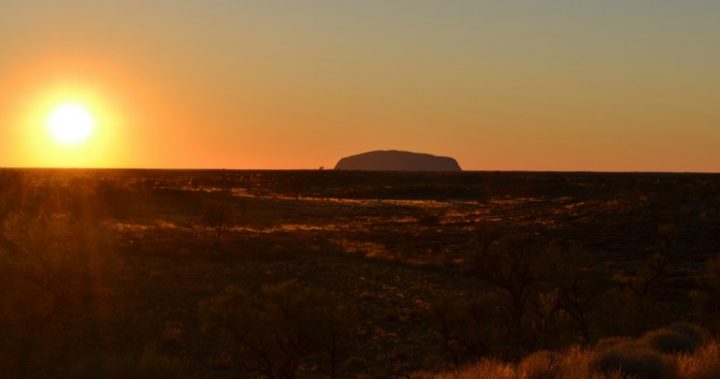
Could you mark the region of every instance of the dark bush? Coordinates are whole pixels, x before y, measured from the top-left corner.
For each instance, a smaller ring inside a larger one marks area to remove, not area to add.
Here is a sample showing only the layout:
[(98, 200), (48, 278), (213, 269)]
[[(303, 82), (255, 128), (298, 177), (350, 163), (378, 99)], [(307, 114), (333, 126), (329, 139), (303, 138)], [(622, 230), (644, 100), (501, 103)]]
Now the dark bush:
[(615, 279), (618, 285), (606, 293), (603, 300), (603, 314), (602, 331), (607, 334), (638, 335), (663, 325), (671, 321), (668, 317), (667, 303), (663, 302), (663, 288), (666, 288), (670, 270), (670, 262), (667, 256), (661, 253), (656, 253), (641, 262), (632, 274), (617, 273)]
[(665, 353), (692, 353), (702, 346), (706, 341), (706, 337), (704, 331), (700, 328), (694, 325), (687, 323), (676, 323), (667, 327), (647, 333), (641, 340), (655, 350)]
[(3, 223), (0, 235), (4, 242), (0, 247), (0, 369), (7, 377), (48, 376), (52, 372), (38, 372), (38, 370), (53, 370), (69, 362), (59, 362), (61, 353), (53, 345), (71, 343), (69, 332), (81, 327), (77, 315), (93, 314), (97, 305), (106, 295), (106, 285), (120, 269), (120, 263), (108, 248), (109, 238), (108, 232), (95, 223), (75, 222), (57, 216), (49, 217), (20, 214)]
[(476, 360), (486, 355), (499, 353), (499, 343), (502, 339), (503, 330), (499, 325), (499, 318), (496, 311), (498, 299), (490, 294), (472, 299), (464, 299), (460, 297), (444, 296), (436, 296), (432, 305), (433, 322), (434, 331), (446, 352), (452, 360), (455, 366), (459, 368), (466, 362)]
[(701, 273), (695, 279), (697, 287), (692, 293), (691, 296), (697, 308), (698, 313), (704, 325), (709, 329), (712, 334), (716, 336), (720, 335), (720, 258), (715, 258), (707, 261)]
[(652, 350), (648, 348), (632, 344), (621, 344), (605, 349), (596, 351), (590, 359), (589, 368), (590, 372), (598, 372), (608, 376), (616, 374), (632, 377), (636, 379), (674, 379), (677, 377), (676, 368), (660, 353)]
[(354, 312), (335, 296), (324, 291), (304, 287), (294, 280), (263, 288), (257, 295), (235, 287), (229, 287), (221, 295), (200, 303), (200, 317), (207, 331), (216, 330), (225, 334), (237, 345), (243, 363), (248, 370), (270, 379), (294, 379), (312, 365), (318, 366), (332, 378), (336, 378), (352, 346), (350, 335), (354, 322)]
[(216, 248), (220, 249), (221, 237), (222, 232), (233, 222), (235, 216), (235, 212), (233, 204), (220, 201), (209, 201), (203, 204), (203, 209), (202, 220), (206, 225), (214, 230), (216, 239)]
[(556, 243), (550, 243), (545, 254), (546, 259), (544, 277), (547, 282), (557, 293), (557, 307), (573, 321), (582, 340), (585, 344), (589, 344), (597, 334), (599, 314), (603, 302), (612, 287), (611, 273), (604, 265), (596, 261), (590, 252), (578, 245), (562, 246)]
[(527, 318), (531, 315), (529, 309), (544, 287), (543, 268), (545, 264), (544, 242), (533, 235), (509, 235), (500, 237), (491, 230), (482, 232), (474, 243), (473, 267), (476, 274), (480, 279), (491, 285), (498, 295), (498, 308), (503, 312), (502, 317), (506, 330), (510, 332), (510, 343), (522, 349), (534, 349), (536, 345), (536, 336), (526, 328), (534, 321)]

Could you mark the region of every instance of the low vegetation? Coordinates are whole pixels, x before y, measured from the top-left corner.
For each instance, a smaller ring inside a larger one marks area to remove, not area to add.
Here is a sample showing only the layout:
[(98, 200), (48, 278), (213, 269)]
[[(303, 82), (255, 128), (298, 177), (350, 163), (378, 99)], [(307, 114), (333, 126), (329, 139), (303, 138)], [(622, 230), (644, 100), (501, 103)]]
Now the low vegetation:
[(200, 306), (200, 316), (206, 329), (219, 331), (232, 340), (248, 371), (253, 372), (270, 379), (290, 379), (295, 378), (312, 366), (318, 367), (332, 378), (338, 378), (348, 352), (352, 348), (351, 329), (353, 325), (353, 312), (336, 297), (324, 291), (305, 288), (293, 280), (275, 285), (265, 286), (255, 295), (235, 287), (229, 287), (221, 295), (202, 302)]
[(233, 204), (227, 202), (217, 201), (209, 201), (203, 204), (203, 210), (202, 219), (203, 223), (213, 230), (215, 235), (215, 245), (218, 250), (221, 245), (221, 237), (223, 232), (231, 225), (235, 218), (235, 212)]
[(529, 355), (514, 363), (507, 363), (487, 358), (464, 368), (452, 372), (436, 375), (417, 373), (416, 378), (455, 379), (481, 379), (486, 378), (509, 379), (674, 379), (706, 379), (720, 377), (720, 345), (716, 342), (707, 339), (699, 327), (688, 324), (676, 324), (651, 332), (639, 338), (613, 338), (599, 341), (595, 346), (587, 347), (576, 346), (558, 352), (540, 351)]
[(0, 369), (7, 378), (119, 377), (279, 378), (424, 377), (455, 378), (716, 378), (719, 371), (720, 262), (716, 256), (720, 242), (720, 180), (713, 175), (476, 173), (438, 174), (303, 172), (23, 170), (0, 170)]

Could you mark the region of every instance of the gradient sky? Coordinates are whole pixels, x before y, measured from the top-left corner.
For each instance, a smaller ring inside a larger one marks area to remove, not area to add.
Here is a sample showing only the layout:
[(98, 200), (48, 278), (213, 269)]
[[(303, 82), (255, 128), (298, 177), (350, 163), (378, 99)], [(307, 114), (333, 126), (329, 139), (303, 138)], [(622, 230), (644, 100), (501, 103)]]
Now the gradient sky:
[[(466, 170), (504, 170), (720, 171), (720, 0), (436, 0), (289, 0), (285, 1), (199, 0), (52, 1), (4, 0), (0, 1), (0, 166), (66, 166), (236, 168), (331, 168), (341, 156), (377, 149), (400, 149), (454, 156)], [(97, 115), (98, 139), (74, 151), (62, 151), (43, 135), (43, 118), (55, 102), (80, 99)]]

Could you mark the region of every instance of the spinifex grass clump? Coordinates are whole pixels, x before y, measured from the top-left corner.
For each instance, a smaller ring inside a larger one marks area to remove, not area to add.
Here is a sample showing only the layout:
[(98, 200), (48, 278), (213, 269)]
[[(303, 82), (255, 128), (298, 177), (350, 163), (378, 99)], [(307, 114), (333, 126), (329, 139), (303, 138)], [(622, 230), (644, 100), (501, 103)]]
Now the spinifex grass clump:
[(598, 351), (594, 352), (589, 363), (589, 368), (591, 372), (599, 372), (606, 376), (617, 373), (627, 377), (631, 377), (639, 379), (672, 379), (676, 377), (676, 370), (671, 359), (656, 351), (646, 346), (639, 344), (629, 343), (614, 346)]
[(687, 323), (675, 323), (661, 329), (649, 332), (642, 338), (643, 342), (655, 350), (665, 353), (693, 353), (706, 343), (707, 339), (707, 333), (697, 326)]
[[(591, 348), (572, 347), (566, 350), (557, 352), (541, 351), (529, 355), (512, 363), (485, 358), (461, 370), (435, 376), (436, 379), (506, 378), (511, 379), (707, 379), (720, 378), (720, 349), (717, 342), (709, 341), (703, 330), (691, 324), (678, 323), (650, 332), (639, 338), (609, 338), (601, 340)], [(658, 344), (658, 336), (673, 335), (668, 339)]]

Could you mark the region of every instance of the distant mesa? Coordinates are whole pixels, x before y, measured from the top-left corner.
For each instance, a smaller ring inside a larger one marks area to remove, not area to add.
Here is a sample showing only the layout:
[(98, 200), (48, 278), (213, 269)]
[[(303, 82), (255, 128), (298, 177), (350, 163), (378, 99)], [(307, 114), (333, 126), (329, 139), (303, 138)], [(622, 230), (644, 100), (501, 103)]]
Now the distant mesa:
[(430, 154), (408, 152), (402, 151), (390, 150), (388, 151), (373, 151), (347, 157), (340, 159), (334, 170), (352, 170), (375, 171), (417, 171), (440, 172), (455, 172), (462, 171), (457, 161), (450, 157), (435, 156)]

